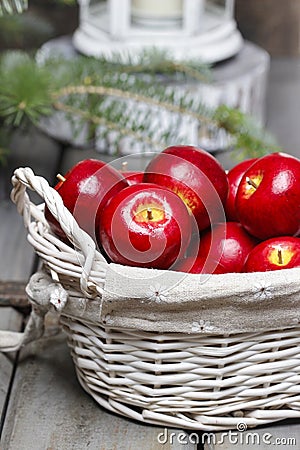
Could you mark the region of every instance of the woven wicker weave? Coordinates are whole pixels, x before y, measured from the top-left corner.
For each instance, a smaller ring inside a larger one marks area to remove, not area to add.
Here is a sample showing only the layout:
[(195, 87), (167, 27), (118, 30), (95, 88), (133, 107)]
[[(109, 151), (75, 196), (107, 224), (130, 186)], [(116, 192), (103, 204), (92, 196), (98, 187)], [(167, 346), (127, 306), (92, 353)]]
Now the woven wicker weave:
[[(16, 169), (13, 179), (12, 197), (28, 229), (28, 239), (44, 262), (43, 272), (35, 274), (28, 285), (27, 292), (35, 307), (28, 327), (23, 337), (18, 335), (13, 345), (13, 334), (0, 333), (0, 347), (4, 352), (16, 348), (42, 335), (42, 318), (49, 308), (55, 308), (60, 314), (61, 322), (66, 333), (79, 380), (83, 388), (101, 405), (109, 410), (147, 423), (201, 430), (217, 430), (235, 428), (241, 423), (251, 427), (287, 418), (300, 417), (300, 268), (267, 273), (214, 275), (198, 286), (197, 275), (186, 275), (167, 299), (162, 296), (146, 297), (140, 294), (131, 296), (124, 287), (124, 298), (115, 299), (109, 285), (118, 284), (118, 273), (109, 281), (111, 267), (97, 250), (91, 238), (78, 227), (73, 217), (65, 208), (59, 195), (43, 178), (35, 176), (30, 168)], [(43, 204), (36, 206), (30, 200), (25, 187), (32, 189), (41, 196), (72, 242), (73, 247), (62, 242), (50, 232), (43, 213)], [(136, 278), (136, 289), (139, 293), (140, 274), (149, 274), (149, 269), (130, 268), (130, 275)], [(179, 303), (178, 298), (183, 285), (188, 298)]]

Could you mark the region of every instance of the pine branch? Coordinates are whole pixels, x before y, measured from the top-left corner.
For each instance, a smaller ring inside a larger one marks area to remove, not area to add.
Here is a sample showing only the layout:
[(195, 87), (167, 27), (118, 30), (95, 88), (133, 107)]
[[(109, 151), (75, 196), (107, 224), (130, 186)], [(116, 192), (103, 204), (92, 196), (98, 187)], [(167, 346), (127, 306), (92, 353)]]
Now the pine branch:
[[(74, 127), (74, 134), (84, 121), (89, 124), (89, 137), (93, 139), (100, 130), (105, 138), (111, 130), (120, 138), (128, 136), (142, 143), (160, 147), (174, 143), (181, 143), (178, 133), (183, 116), (199, 124), (200, 133), (217, 135), (222, 129), (228, 136), (228, 141), (240, 157), (258, 156), (271, 151), (279, 150), (270, 135), (251, 118), (235, 109), (221, 106), (215, 110), (207, 108), (199, 98), (165, 84), (166, 78), (158, 79), (162, 82), (157, 82), (157, 72), (177, 76), (179, 72), (190, 79), (198, 79), (202, 78), (201, 64), (190, 62), (179, 63), (170, 61), (167, 56), (159, 53), (143, 54), (131, 61), (124, 63), (120, 57), (116, 57), (109, 61), (85, 57), (79, 57), (69, 61), (58, 59), (48, 59), (44, 65), (36, 64), (34, 60), (27, 55), (19, 52), (9, 52), (0, 59), (0, 114), (7, 126), (19, 126), (31, 122), (37, 125), (42, 117), (53, 114), (55, 109), (65, 112), (67, 118)], [(168, 123), (162, 130), (163, 111), (168, 111), (170, 118)], [(80, 118), (79, 126), (74, 117)]]
[(161, 144), (160, 142), (156, 142), (151, 139), (143, 134), (138, 132), (131, 129), (121, 127), (117, 124), (113, 122), (109, 121), (103, 117), (93, 116), (89, 112), (80, 110), (60, 102), (55, 102), (53, 105), (56, 110), (60, 111), (77, 116), (78, 116), (87, 121), (89, 121), (97, 125), (102, 125), (106, 127), (108, 131), (117, 131), (120, 136), (125, 137), (131, 137), (138, 141), (144, 141), (145, 144), (154, 145), (159, 147)]
[(146, 104), (149, 106), (165, 109), (172, 113), (188, 115), (188, 116), (204, 123), (208, 123), (217, 126), (217, 123), (200, 113), (195, 112), (183, 105), (179, 105), (173, 104), (164, 100), (161, 101), (149, 96), (119, 89), (100, 86), (69, 86), (53, 94), (53, 98), (67, 96), (74, 94), (95, 94), (103, 96), (110, 96), (119, 98), (123, 100), (128, 100)]
[(52, 110), (51, 105), (51, 76), (45, 69), (33, 64), (29, 56), (19, 52), (12, 52), (4, 55), (1, 60), (0, 73), (1, 80), (0, 87), (0, 116), (4, 117), (4, 125), (16, 127), (27, 121), (37, 124), (41, 116), (51, 114)]
[[(71, 95), (77, 94), (81, 95), (90, 94), (103, 96), (115, 97), (122, 100), (133, 101), (139, 104), (144, 103), (150, 108), (152, 107), (163, 109), (171, 113), (181, 116), (183, 115), (195, 120), (201, 124), (201, 133), (207, 133), (216, 134), (220, 129), (224, 129), (228, 134), (231, 140), (231, 145), (235, 152), (237, 159), (242, 159), (248, 157), (258, 157), (269, 152), (280, 151), (280, 149), (275, 143), (271, 135), (257, 124), (252, 118), (235, 109), (222, 105), (214, 111), (210, 111), (201, 104), (195, 104), (186, 103), (182, 98), (179, 105), (167, 100), (158, 100), (148, 95), (135, 93), (130, 91), (102, 86), (68, 86), (54, 94), (54, 98), (64, 97), (67, 98)], [(155, 142), (144, 133), (136, 133), (129, 124), (130, 118), (126, 122), (122, 113), (123, 123), (121, 124), (121, 116), (109, 119), (100, 119), (95, 115), (86, 112), (84, 115), (78, 108), (76, 114), (94, 123), (104, 124), (105, 120), (110, 129), (119, 130), (121, 136), (127, 135), (133, 137), (137, 140), (157, 146), (160, 142), (160, 146), (164, 143), (169, 144), (168, 140), (173, 134), (162, 132), (160, 139)], [(149, 133), (151, 130), (151, 120), (147, 119), (145, 122)], [(109, 116), (109, 110), (101, 109), (102, 116)], [(63, 105), (61, 102), (59, 109), (63, 110)], [(115, 107), (111, 110), (115, 113)], [(124, 106), (121, 112), (124, 113)], [(153, 115), (149, 117), (153, 119)]]
[(281, 151), (281, 148), (277, 145), (273, 136), (255, 122), (254, 118), (238, 110), (221, 104), (215, 111), (212, 118), (217, 122), (219, 128), (223, 128), (234, 140), (234, 148), (240, 159), (247, 158), (255, 158), (267, 153)]
[[(175, 61), (171, 54), (167, 51), (154, 47), (141, 50), (138, 54), (132, 55), (129, 53), (124, 56), (118, 53), (113, 54), (109, 60), (103, 58), (97, 59), (106, 72), (119, 72), (137, 74), (151, 74), (157, 76), (158, 74), (162, 74), (171, 77), (182, 75), (188, 78), (203, 82), (210, 82), (212, 78), (210, 66), (198, 60), (189, 60), (187, 59), (180, 62)], [(83, 64), (90, 63), (86, 60), (92, 58), (81, 56), (79, 63), (83, 62)]]

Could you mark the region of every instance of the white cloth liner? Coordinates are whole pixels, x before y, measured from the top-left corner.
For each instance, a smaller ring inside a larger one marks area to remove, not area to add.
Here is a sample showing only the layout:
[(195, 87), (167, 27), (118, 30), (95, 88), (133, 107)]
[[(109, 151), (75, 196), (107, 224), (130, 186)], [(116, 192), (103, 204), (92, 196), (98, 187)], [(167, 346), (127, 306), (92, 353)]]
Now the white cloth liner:
[(297, 325), (300, 321), (300, 268), (261, 273), (252, 273), (211, 275), (186, 274), (175, 272), (134, 268), (114, 264), (110, 264), (107, 269), (101, 317), (107, 318), (110, 325), (127, 328), (134, 328), (145, 331), (178, 332), (186, 333), (197, 332), (212, 334), (226, 334), (287, 328)]

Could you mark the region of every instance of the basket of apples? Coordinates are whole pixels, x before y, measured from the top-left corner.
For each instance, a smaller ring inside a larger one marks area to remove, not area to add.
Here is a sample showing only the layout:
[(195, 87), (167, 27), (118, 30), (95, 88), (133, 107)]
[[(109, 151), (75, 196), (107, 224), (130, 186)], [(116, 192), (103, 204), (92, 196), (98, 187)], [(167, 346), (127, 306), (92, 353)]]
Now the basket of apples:
[[(35, 175), (30, 168), (19, 168), (14, 172), (12, 197), (28, 228), (28, 239), (43, 262), (42, 270), (33, 275), (26, 289), (33, 306), (31, 316), (22, 337), (0, 332), (0, 348), (4, 351), (15, 349), (43, 335), (43, 318), (49, 309), (57, 311), (67, 336), (78, 378), (84, 389), (102, 406), (109, 410), (146, 423), (200, 430), (217, 430), (235, 428), (242, 422), (249, 428), (287, 418), (300, 417), (300, 307), (300, 186), (300, 160), (284, 153), (275, 153), (240, 163), (227, 173), (215, 158), (201, 149), (189, 146), (173, 146), (152, 157), (143, 173), (122, 172), (98, 160), (85, 160), (75, 165), (52, 189), (44, 178)], [(30, 199), (27, 190), (33, 190), (43, 198), (43, 204), (35, 205)]]

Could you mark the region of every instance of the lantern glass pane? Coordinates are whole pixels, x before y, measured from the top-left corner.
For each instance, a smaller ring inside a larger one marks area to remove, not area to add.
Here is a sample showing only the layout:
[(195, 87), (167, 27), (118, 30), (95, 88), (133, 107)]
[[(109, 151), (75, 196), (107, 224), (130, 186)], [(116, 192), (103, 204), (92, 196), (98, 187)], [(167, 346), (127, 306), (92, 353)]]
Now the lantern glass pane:
[(90, 0), (89, 3), (89, 14), (92, 18), (93, 17), (98, 14), (101, 9), (100, 9), (104, 3), (103, 1), (95, 0)]
[(225, 14), (226, 8), (227, 0), (207, 0), (206, 3), (206, 9), (209, 11), (213, 12), (213, 13), (222, 15)]
[(89, 0), (87, 3), (83, 2), (82, 10), (81, 10), (83, 14), (82, 21), (83, 19), (85, 23), (88, 23), (88, 26), (95, 28), (95, 30), (104, 28), (101, 19), (99, 23), (99, 20), (101, 15), (106, 8), (107, 2), (106, 2), (102, 0)]
[(133, 23), (136, 23), (140, 25), (153, 27), (178, 24), (182, 21), (183, 7), (183, 0), (131, 0), (131, 15)]

